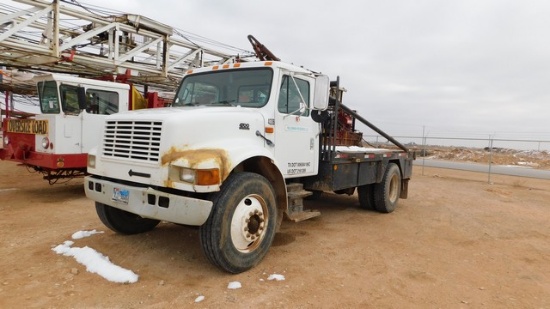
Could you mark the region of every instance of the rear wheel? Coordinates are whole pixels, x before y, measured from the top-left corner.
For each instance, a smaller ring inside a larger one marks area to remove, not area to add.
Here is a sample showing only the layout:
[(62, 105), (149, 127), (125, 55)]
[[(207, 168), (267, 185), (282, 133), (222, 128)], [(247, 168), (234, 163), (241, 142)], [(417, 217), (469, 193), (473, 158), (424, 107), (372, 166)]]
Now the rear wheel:
[(383, 177), (382, 182), (375, 184), (373, 189), (374, 193), (374, 205), (377, 211), (384, 213), (390, 213), (394, 211), (397, 205), (398, 200), (401, 192), (401, 174), (398, 166), (394, 163), (390, 163), (387, 168)]
[(375, 210), (374, 199), (374, 184), (367, 184), (369, 185), (365, 185), (357, 187), (358, 196), (360, 207), (367, 210)]
[(211, 213), (205, 224), (200, 227), (201, 244), (207, 258), (216, 266), (230, 273), (238, 273), (248, 270), (260, 262), (267, 253), (273, 240), (275, 233), (277, 213), (274, 190), (268, 180), (261, 175), (245, 172), (232, 174), (224, 183), (220, 191), (213, 198), (214, 205)]
[(115, 232), (123, 234), (136, 234), (146, 232), (152, 230), (159, 224), (159, 220), (144, 218), (138, 215), (134, 214), (110, 206), (97, 202), (95, 204), (97, 213), (103, 224)]

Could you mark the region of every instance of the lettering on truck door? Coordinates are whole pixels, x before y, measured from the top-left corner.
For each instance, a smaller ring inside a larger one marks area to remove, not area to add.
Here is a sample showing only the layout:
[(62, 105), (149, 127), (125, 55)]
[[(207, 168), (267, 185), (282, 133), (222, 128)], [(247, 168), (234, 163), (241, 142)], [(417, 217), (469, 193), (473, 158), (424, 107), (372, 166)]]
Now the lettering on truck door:
[(312, 175), (317, 173), (318, 157), (318, 139), (316, 138), (319, 132), (319, 124), (313, 121), (311, 117), (309, 108), (312, 94), (312, 80), (308, 78), (304, 77), (297, 78), (284, 74), (281, 79), (276, 114), (275, 126), (276, 130), (275, 139), (275, 155), (280, 169), (286, 177), (298, 177)]

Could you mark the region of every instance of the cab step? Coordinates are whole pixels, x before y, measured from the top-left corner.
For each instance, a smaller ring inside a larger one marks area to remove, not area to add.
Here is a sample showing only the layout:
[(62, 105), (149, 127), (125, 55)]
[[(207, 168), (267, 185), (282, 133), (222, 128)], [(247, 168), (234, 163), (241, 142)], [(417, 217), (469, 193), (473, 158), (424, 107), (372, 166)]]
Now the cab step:
[(304, 210), (303, 205), (303, 200), (304, 198), (313, 194), (312, 192), (303, 189), (303, 184), (299, 183), (292, 183), (287, 185), (288, 199), (288, 208), (285, 212), (285, 216), (291, 221), (298, 222), (319, 216), (321, 214), (319, 211), (309, 210)]

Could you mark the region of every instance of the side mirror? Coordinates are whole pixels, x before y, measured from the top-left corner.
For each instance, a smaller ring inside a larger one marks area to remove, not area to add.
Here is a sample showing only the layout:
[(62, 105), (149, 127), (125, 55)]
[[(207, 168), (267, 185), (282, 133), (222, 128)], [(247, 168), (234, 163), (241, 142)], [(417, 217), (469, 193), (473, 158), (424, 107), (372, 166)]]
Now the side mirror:
[(86, 89), (83, 87), (78, 87), (77, 92), (79, 108), (81, 110), (83, 110), (87, 108), (87, 102), (86, 93)]
[(315, 80), (314, 96), (313, 105), (313, 109), (318, 110), (326, 110), (328, 106), (330, 84), (329, 77), (325, 75), (318, 75)]

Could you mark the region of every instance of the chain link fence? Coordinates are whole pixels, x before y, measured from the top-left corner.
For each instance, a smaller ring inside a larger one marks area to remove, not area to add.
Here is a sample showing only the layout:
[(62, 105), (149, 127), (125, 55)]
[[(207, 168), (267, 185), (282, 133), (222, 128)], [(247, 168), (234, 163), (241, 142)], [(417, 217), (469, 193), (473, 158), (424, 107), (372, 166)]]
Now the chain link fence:
[[(422, 165), (422, 174), (425, 166), (482, 172), (487, 173), (489, 183), (493, 174), (497, 174), (546, 179), (550, 179), (550, 140), (536, 139), (511, 139), (495, 138), (491, 136), (484, 138), (429, 136), (394, 136), (394, 138), (404, 144), (410, 149), (417, 153), (416, 165)], [(379, 147), (389, 146), (388, 140), (378, 135), (365, 135), (364, 140), (369, 144)]]

